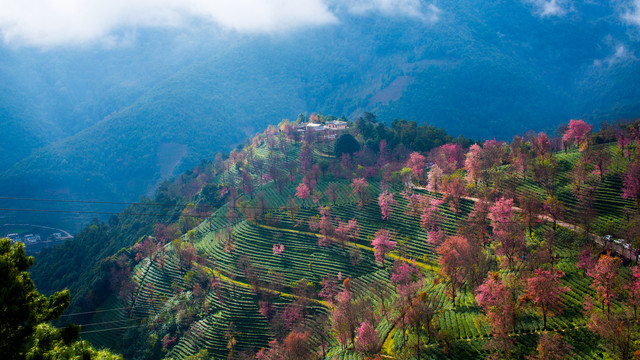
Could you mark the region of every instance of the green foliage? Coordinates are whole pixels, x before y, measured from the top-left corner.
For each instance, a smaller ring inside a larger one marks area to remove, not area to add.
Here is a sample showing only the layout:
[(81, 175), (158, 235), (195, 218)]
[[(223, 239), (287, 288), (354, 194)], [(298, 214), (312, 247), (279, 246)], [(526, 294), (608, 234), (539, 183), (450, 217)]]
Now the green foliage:
[(335, 144), (335, 149), (334, 154), (339, 157), (344, 153), (348, 154), (352, 154), (360, 150), (360, 145), (356, 139), (350, 134), (342, 134), (337, 140)]
[(58, 318), (69, 304), (69, 291), (62, 291), (53, 294), (48, 298), (38, 293), (27, 271), (33, 263), (33, 258), (26, 256), (23, 243), (12, 244), (10, 239), (0, 239), (0, 283), (2, 291), (0, 291), (0, 324), (0, 352), (16, 358), (24, 354), (27, 341), (32, 335), (37, 325)]
[(26, 270), (33, 264), (33, 258), (26, 256), (23, 243), (13, 243), (8, 239), (0, 239), (0, 324), (0, 351), (6, 359), (67, 359), (79, 356), (83, 358), (94, 356), (105, 359), (119, 359), (121, 358), (106, 351), (97, 351), (84, 342), (74, 342), (78, 335), (80, 328), (71, 324), (64, 329), (56, 329), (47, 322), (58, 318), (68, 306), (70, 297), (68, 290), (57, 292), (48, 297), (38, 293)]

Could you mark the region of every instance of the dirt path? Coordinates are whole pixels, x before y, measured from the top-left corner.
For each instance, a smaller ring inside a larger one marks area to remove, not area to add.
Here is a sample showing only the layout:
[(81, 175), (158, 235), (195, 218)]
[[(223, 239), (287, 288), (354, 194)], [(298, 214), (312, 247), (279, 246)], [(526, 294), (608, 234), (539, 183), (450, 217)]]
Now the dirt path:
[[(601, 237), (593, 233), (589, 233), (588, 235), (590, 239), (600, 246), (607, 248), (611, 250), (618, 255), (630, 261), (636, 261), (635, 250), (634, 248), (626, 249), (620, 244), (613, 243), (605, 244)], [(584, 229), (577, 225), (556, 219), (556, 225), (574, 232), (584, 232)], [(538, 219), (548, 222), (554, 223), (554, 219), (547, 215), (537, 215)], [(475, 197), (464, 196), (463, 199), (471, 201), (475, 203), (480, 201), (480, 199)], [(525, 212), (520, 208), (513, 205), (512, 210), (519, 212)], [(412, 188), (428, 191), (425, 187), (422, 187), (413, 185)]]

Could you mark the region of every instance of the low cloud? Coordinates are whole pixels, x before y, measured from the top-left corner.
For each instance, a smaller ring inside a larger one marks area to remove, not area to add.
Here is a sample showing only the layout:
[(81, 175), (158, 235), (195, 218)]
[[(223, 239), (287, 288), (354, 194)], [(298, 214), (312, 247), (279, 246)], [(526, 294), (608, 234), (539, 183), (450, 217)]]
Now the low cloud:
[(438, 21), (441, 10), (433, 4), (426, 5), (420, 0), (344, 0), (340, 2), (349, 12), (354, 14), (363, 15), (370, 13), (380, 13), (391, 16), (403, 16), (417, 18), (425, 21), (434, 22)]
[(545, 18), (554, 17), (562, 17), (566, 15), (571, 9), (571, 4), (566, 0), (531, 0), (530, 3), (532, 3), (536, 9), (535, 12), (538, 16)]
[(46, 47), (59, 45), (91, 43), (98, 41), (112, 41), (115, 34), (138, 28), (159, 27), (184, 27), (196, 21), (213, 23), (224, 28), (241, 32), (258, 33), (273, 33), (304, 27), (319, 26), (337, 22), (337, 18), (323, 0), (126, 0), (0, 0), (0, 34), (5, 43)]
[(628, 22), (634, 25), (639, 26), (640, 26), (640, 0), (634, 0), (629, 4), (628, 8), (628, 12), (627, 10), (623, 15), (623, 19)]
[(212, 24), (221, 28), (244, 33), (276, 33), (311, 27), (324, 26), (337, 23), (341, 12), (364, 15), (375, 13), (385, 16), (398, 16), (411, 17), (433, 22), (438, 20), (440, 10), (434, 5), (426, 5), (420, 0), (108, 0), (0, 0), (0, 38), (7, 44), (19, 46), (33, 46), (47, 48), (55, 46), (102, 43), (107, 45), (130, 41), (132, 32), (140, 28), (188, 27), (196, 23)]

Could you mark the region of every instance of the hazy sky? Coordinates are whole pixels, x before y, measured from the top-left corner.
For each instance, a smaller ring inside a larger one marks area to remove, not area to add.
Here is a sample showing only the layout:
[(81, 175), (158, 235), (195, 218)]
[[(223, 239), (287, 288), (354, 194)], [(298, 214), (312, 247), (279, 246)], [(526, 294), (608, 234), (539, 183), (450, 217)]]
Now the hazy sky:
[(339, 13), (343, 11), (362, 15), (373, 12), (389, 16), (407, 16), (429, 21), (437, 20), (439, 9), (420, 0), (0, 0), (0, 34), (4, 42), (11, 45), (22, 45), (47, 47), (61, 45), (93, 43), (112, 40), (117, 34), (138, 28), (159, 27), (187, 27), (196, 20), (207, 22), (234, 31), (254, 33), (274, 33), (309, 27), (326, 26), (339, 23)]

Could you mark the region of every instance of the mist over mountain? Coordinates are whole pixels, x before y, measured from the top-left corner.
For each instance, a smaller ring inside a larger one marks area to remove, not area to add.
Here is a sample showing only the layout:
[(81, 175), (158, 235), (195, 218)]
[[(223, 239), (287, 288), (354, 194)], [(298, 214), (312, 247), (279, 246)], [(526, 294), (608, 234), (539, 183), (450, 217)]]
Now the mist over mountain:
[[(383, 1), (335, 3), (312, 1), (317, 17), (289, 3), (285, 15), (266, 15), (268, 21), (250, 26), (232, 16), (237, 9), (208, 9), (206, 18), (153, 21), (130, 18), (119, 29), (110, 18), (101, 18), (92, 33), (87, 24), (69, 24), (86, 34), (81, 39), (62, 32), (42, 37), (48, 23), (10, 27), (0, 18), (5, 45), (0, 51), (0, 125), (3, 130), (0, 191), (4, 196), (130, 201), (153, 192), (161, 180), (178, 174), (219, 151), (228, 152), (248, 136), (286, 118), (295, 120), (300, 113), (318, 112), (354, 120), (365, 111), (374, 112), (382, 122), (402, 118), (444, 127), (449, 133), (479, 139), (489, 138), (508, 139), (529, 129), (551, 131), (571, 118), (584, 118), (592, 122), (637, 116), (640, 109), (638, 8), (635, 2), (578, 3), (558, 1), (428, 3), (408, 0), (392, 6)], [(77, 228), (86, 217), (74, 216), (61, 219)], [(8, 217), (43, 219), (41, 214), (3, 214)], [(166, 7), (140, 10), (171, 14), (167, 0)], [(29, 203), (3, 202), (3, 207), (29, 207)], [(229, 11), (228, 24), (217, 17)], [(206, 25), (210, 17), (219, 27)], [(122, 30), (130, 22), (133, 30)]]

